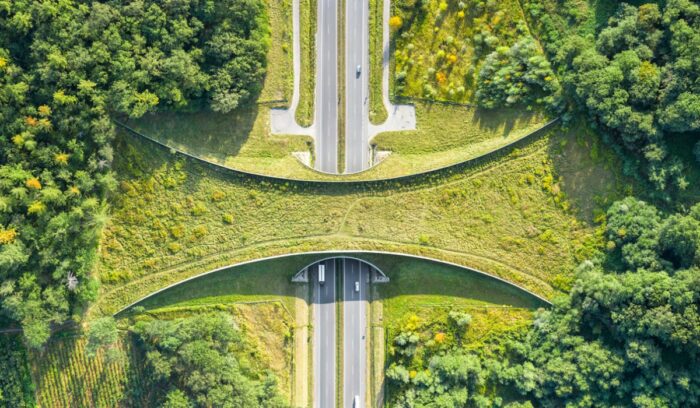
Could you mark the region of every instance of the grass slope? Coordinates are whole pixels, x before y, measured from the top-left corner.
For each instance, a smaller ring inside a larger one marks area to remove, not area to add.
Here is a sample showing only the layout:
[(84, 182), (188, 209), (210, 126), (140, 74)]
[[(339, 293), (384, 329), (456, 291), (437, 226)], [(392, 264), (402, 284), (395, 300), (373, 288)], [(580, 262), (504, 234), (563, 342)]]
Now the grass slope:
[(625, 182), (618, 177), (617, 165), (601, 146), (594, 157), (579, 153), (587, 148), (576, 141), (581, 130), (563, 134), (553, 132), (502, 158), (455, 173), (422, 178), (407, 184), (386, 183), (380, 186), (308, 186), (298, 183), (271, 183), (222, 174), (201, 165), (180, 159), (147, 143), (126, 136), (114, 145), (121, 192), (115, 197), (111, 219), (103, 234), (97, 273), (103, 284), (101, 296), (93, 309), (99, 313), (111, 313), (156, 289), (217, 267), (267, 256), (315, 250), (354, 249), (384, 250), (426, 255), (481, 269), (510, 280), (546, 296), (552, 294), (552, 287), (566, 288), (572, 266), (600, 242), (591, 221), (597, 203), (605, 203), (622, 194)]

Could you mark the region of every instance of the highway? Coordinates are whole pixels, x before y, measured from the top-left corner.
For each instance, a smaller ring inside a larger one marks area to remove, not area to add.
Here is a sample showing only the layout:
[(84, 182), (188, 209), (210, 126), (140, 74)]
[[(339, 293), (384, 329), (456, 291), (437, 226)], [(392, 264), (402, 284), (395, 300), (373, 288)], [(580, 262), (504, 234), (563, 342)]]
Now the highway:
[[(343, 259), (343, 297), (344, 301), (343, 312), (343, 333), (344, 339), (343, 344), (344, 348), (343, 367), (343, 406), (347, 408), (353, 408), (365, 407), (366, 396), (367, 360), (366, 352), (367, 340), (367, 320), (366, 309), (367, 293), (369, 289), (369, 269), (367, 264), (351, 259)], [(359, 396), (359, 407), (353, 405), (354, 396)], [(356, 291), (355, 282), (359, 283), (358, 291)]]
[(311, 268), (310, 277), (314, 282), (313, 300), (314, 304), (314, 340), (314, 408), (331, 408), (335, 406), (336, 400), (336, 312), (335, 301), (336, 297), (335, 260), (322, 261), (325, 265), (325, 283), (321, 285), (318, 278), (318, 263)]
[[(358, 172), (369, 168), (369, 84), (369, 0), (346, 0), (346, 19), (345, 42), (346, 51), (345, 66), (346, 115), (345, 120), (345, 173), (352, 173)], [(360, 74), (356, 71), (360, 65)]]
[(337, 19), (338, 7), (337, 0), (318, 0), (317, 7), (317, 18), (318, 29), (316, 35), (316, 77), (315, 110), (316, 129), (315, 142), (315, 169), (332, 174), (338, 173), (338, 104), (339, 100), (338, 93), (338, 50)]

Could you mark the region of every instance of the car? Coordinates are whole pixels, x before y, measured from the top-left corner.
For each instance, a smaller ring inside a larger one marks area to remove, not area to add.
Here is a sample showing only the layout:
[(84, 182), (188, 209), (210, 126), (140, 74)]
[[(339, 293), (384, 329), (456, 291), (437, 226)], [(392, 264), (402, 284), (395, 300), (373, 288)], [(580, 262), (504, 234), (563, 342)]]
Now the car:
[(357, 65), (356, 70), (356, 76), (358, 76), (359, 77), (361, 73), (361, 65)]
[(360, 288), (359, 281), (355, 281), (355, 292), (359, 292)]
[(356, 394), (353, 400), (353, 408), (360, 408), (360, 402), (358, 394), (357, 396)]
[(325, 265), (323, 264), (319, 264), (318, 269), (319, 284), (320, 283), (322, 286), (325, 282)]

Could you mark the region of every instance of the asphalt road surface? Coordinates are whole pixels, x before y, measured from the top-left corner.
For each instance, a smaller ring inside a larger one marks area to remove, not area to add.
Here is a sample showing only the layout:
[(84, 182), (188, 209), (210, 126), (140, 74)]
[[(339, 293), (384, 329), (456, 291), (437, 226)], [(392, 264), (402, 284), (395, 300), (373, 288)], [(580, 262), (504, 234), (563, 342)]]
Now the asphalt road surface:
[[(368, 102), (369, 88), (369, 0), (346, 0), (346, 16), (345, 45), (346, 49), (345, 68), (346, 91), (345, 166), (345, 173), (354, 173), (367, 169), (369, 165), (369, 106)], [(359, 65), (360, 73), (356, 72)]]
[[(369, 269), (367, 264), (351, 259), (344, 259), (343, 272), (344, 328), (343, 332), (344, 338), (343, 344), (344, 348), (343, 372), (343, 407), (348, 408), (356, 408), (365, 407), (366, 395), (366, 386), (365, 382), (367, 374), (366, 370), (367, 322), (366, 310), (367, 292), (369, 288)], [(354, 396), (359, 396), (359, 406), (353, 406)], [(359, 282), (359, 291), (356, 291), (356, 282)]]
[(335, 406), (336, 400), (336, 314), (335, 301), (336, 295), (335, 260), (323, 261), (325, 265), (325, 283), (321, 285), (318, 278), (318, 263), (311, 268), (310, 278), (314, 279), (314, 348), (315, 352), (314, 359), (314, 407), (321, 408), (331, 408)]
[(315, 169), (329, 173), (338, 173), (338, 85), (337, 80), (338, 74), (338, 52), (337, 17), (338, 7), (337, 0), (318, 0), (317, 7), (318, 18), (317, 22), (318, 28), (316, 39), (317, 46), (316, 65), (317, 76), (316, 81), (315, 104), (316, 131), (315, 150)]

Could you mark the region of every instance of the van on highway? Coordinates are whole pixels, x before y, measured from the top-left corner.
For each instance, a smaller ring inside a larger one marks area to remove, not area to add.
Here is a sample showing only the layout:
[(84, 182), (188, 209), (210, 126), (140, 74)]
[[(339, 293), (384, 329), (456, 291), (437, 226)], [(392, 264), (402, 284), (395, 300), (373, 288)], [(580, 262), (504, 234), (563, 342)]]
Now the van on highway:
[(325, 265), (323, 264), (319, 264), (318, 269), (318, 276), (319, 282), (322, 286), (324, 284), (325, 280)]
[(360, 408), (360, 402), (358, 394), (357, 396), (356, 394), (353, 400), (353, 408)]

